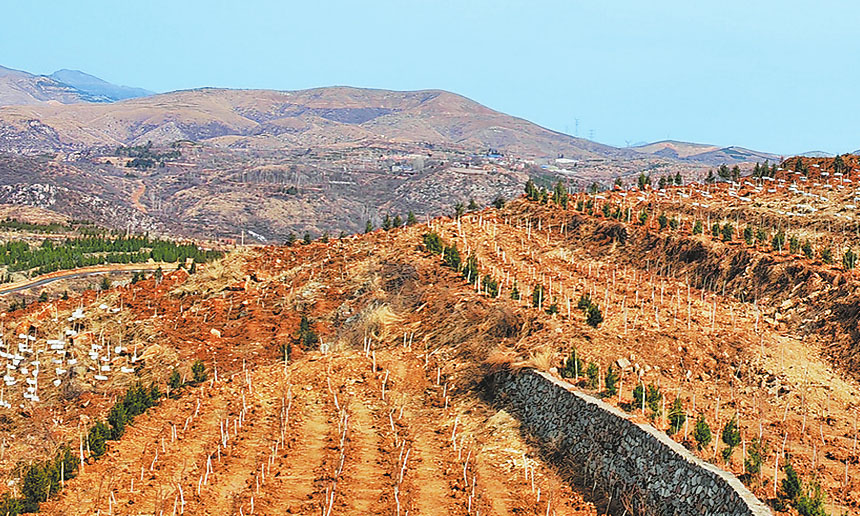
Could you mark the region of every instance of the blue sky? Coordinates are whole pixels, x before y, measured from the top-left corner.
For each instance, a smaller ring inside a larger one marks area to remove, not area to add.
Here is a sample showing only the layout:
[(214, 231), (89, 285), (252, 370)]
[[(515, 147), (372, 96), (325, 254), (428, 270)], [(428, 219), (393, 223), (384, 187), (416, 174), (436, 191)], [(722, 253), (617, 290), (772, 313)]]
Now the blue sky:
[(668, 139), (741, 146), (784, 154), (815, 150), (846, 152), (860, 149), (860, 36), (856, 31), (860, 3), (846, 1), (726, 0), (718, 2), (686, 1), (490, 1), (262, 1), (55, 1), (7, 3), (3, 8), (4, 26), (0, 34), (0, 65), (46, 74), (60, 68), (80, 69), (116, 83), (163, 91), (203, 86), (286, 89), (339, 85), (401, 89), (441, 88), (462, 94), (491, 107), (573, 135), (579, 118), (579, 135), (614, 145)]

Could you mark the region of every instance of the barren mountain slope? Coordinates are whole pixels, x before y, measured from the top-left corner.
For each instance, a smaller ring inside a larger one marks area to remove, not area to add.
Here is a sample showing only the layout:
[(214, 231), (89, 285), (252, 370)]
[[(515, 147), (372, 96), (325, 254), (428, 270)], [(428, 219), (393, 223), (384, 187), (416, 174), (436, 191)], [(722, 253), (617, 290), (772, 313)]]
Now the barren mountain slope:
[(364, 140), (423, 142), (438, 145), (457, 145), (474, 149), (494, 148), (527, 155), (554, 156), (559, 154), (583, 158), (599, 156), (635, 157), (635, 153), (575, 138), (540, 127), (527, 121), (497, 112), (458, 95), (436, 90), (401, 92), (340, 87), (296, 91), (201, 89), (175, 92), (103, 105), (83, 104), (71, 106), (13, 106), (0, 108), (0, 147), (11, 150), (77, 149), (98, 145), (139, 144), (151, 140), (156, 143), (168, 143), (183, 139), (203, 141), (226, 136), (236, 136), (228, 144), (235, 147), (293, 148), (336, 143), (353, 143)]

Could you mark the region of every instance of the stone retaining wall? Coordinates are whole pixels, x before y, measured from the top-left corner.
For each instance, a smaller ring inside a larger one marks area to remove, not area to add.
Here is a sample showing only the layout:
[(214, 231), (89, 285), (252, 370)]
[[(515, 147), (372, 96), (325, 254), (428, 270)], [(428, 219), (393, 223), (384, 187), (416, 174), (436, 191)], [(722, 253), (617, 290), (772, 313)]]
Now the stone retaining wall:
[(506, 403), (528, 431), (559, 451), (576, 464), (605, 491), (612, 494), (615, 500), (626, 499), (628, 506), (638, 514), (669, 516), (705, 515), (722, 516), (750, 515), (761, 516), (772, 514), (768, 507), (759, 500), (733, 475), (698, 458), (662, 432), (649, 425), (634, 423), (625, 413), (602, 401), (574, 390), (571, 385), (544, 373), (528, 370), (517, 374), (501, 373), (492, 378), (493, 391), (497, 399)]

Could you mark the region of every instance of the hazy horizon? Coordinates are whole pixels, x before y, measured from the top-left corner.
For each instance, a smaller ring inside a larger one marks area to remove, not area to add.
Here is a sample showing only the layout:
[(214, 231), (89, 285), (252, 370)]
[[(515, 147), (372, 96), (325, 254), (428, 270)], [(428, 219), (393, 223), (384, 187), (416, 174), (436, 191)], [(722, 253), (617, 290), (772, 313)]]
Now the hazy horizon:
[[(377, 2), (367, 5), (336, 2), (323, 6), (288, 6), (262, 0), (237, 9), (225, 3), (189, 2), (177, 6), (158, 0), (144, 9), (92, 1), (46, 9), (28, 5), (7, 6), (8, 27), (0, 35), (0, 45), (16, 52), (0, 57), (0, 65), (46, 75), (63, 68), (83, 71), (113, 83), (160, 92), (205, 87), (293, 90), (337, 85), (397, 90), (441, 89), (463, 95), (489, 107), (565, 133), (620, 147), (668, 139), (725, 146), (733, 145), (785, 155), (811, 151), (842, 153), (860, 148), (853, 121), (860, 118), (851, 87), (860, 74), (854, 65), (860, 44), (841, 35), (850, 33), (852, 14), (860, 14), (860, 6), (835, 1), (811, 6), (781, 2), (723, 3), (718, 6), (663, 2), (659, 6), (623, 1), (577, 6), (563, 3), (413, 2), (408, 4)], [(144, 29), (132, 39), (128, 32), (138, 26)], [(39, 20), (38, 31), (26, 20)], [(115, 22), (127, 18), (130, 25)]]

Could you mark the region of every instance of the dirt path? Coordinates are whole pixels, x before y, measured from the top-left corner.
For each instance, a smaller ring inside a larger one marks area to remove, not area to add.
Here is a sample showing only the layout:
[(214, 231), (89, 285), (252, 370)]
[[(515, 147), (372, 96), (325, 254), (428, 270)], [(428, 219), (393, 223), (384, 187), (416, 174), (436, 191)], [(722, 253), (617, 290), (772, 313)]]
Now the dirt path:
[(145, 192), (146, 187), (143, 181), (139, 181), (138, 187), (132, 192), (131, 197), (131, 202), (133, 206), (143, 213), (147, 213), (147, 208), (142, 204), (141, 204), (140, 200)]

